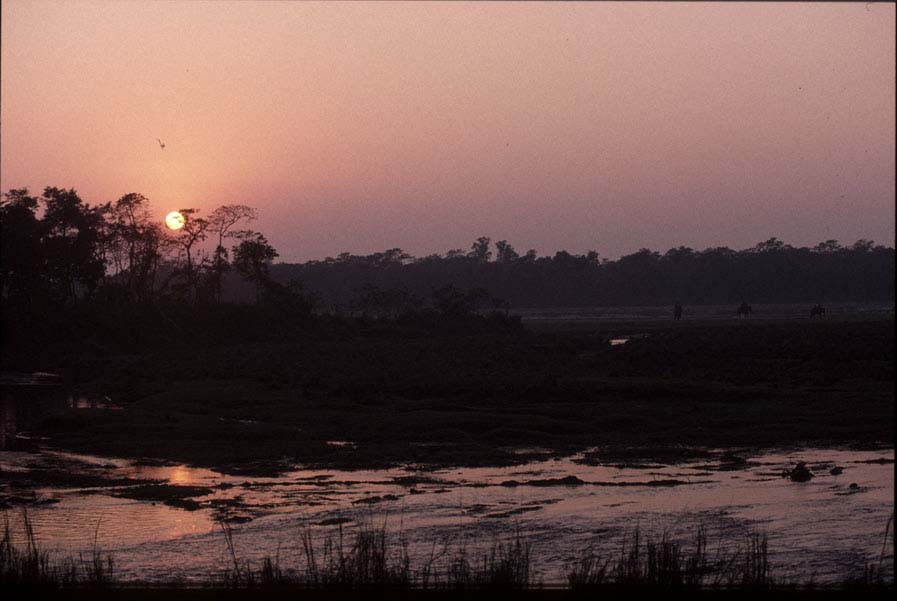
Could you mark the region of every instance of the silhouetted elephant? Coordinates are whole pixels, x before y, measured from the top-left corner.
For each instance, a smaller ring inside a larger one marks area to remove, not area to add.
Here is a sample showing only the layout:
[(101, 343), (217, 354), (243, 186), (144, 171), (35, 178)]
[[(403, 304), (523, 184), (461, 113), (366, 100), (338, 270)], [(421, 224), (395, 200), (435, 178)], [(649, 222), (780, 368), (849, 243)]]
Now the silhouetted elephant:
[(736, 310), (736, 316), (740, 318), (743, 317), (749, 317), (752, 312), (752, 307), (744, 301)]
[(825, 316), (826, 312), (825, 308), (821, 304), (817, 304), (811, 309), (810, 314), (810, 318), (820, 317), (821, 318)]

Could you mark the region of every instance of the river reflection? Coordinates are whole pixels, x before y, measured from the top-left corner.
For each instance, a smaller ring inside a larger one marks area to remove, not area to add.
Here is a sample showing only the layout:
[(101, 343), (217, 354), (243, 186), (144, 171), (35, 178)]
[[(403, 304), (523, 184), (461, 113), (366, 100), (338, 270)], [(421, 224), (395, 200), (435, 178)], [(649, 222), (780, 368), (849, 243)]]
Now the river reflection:
[[(227, 475), (203, 468), (135, 464), (130, 461), (47, 452), (36, 457), (22, 453), (0, 453), (0, 470), (36, 469), (42, 461), (58, 466), (70, 461), (100, 469), (108, 477), (154, 480), (176, 486), (202, 487), (192, 498), (201, 505), (196, 512), (151, 502), (116, 497), (128, 487), (71, 488), (45, 487), (32, 492), (58, 503), (28, 508), (42, 543), (72, 553), (91, 547), (95, 536), (100, 547), (115, 554), (117, 571), (123, 578), (146, 579), (176, 576), (201, 579), (224, 568), (224, 542), (217, 519), (230, 519), (239, 555), (253, 561), (278, 552), (284, 563), (300, 561), (300, 531), (309, 527), (318, 540), (334, 534), (334, 524), (343, 522), (348, 533), (357, 520), (387, 520), (388, 530), (405, 535), (412, 552), (424, 558), (438, 540), (457, 540), (463, 533), (472, 549), (518, 531), (533, 542), (536, 567), (546, 583), (563, 581), (565, 564), (587, 545), (609, 553), (618, 552), (621, 539), (635, 527), (658, 534), (665, 532), (689, 542), (700, 525), (713, 541), (735, 540), (756, 529), (769, 535), (770, 560), (777, 573), (825, 584), (862, 571), (866, 559), (878, 559), (888, 518), (893, 513), (894, 452), (801, 449), (742, 456), (735, 463), (727, 454), (679, 465), (589, 465), (585, 455), (543, 460), (508, 468), (418, 469), (413, 466), (383, 470), (347, 471), (298, 469), (279, 477), (259, 478)], [(799, 461), (807, 462), (816, 477), (805, 483), (795, 483), (781, 474)]]

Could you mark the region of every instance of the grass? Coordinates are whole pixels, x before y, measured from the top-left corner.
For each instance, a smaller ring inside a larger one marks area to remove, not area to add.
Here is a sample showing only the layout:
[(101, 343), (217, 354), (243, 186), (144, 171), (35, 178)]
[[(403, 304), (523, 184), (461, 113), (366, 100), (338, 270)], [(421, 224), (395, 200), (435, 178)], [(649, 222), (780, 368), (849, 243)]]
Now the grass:
[(86, 558), (80, 553), (77, 560), (71, 557), (56, 561), (52, 560), (49, 551), (40, 547), (26, 510), (22, 510), (22, 525), (25, 534), (23, 544), (15, 545), (12, 541), (12, 531), (8, 515), (4, 514), (4, 522), (3, 535), (0, 539), (0, 589), (11, 588), (77, 588), (100, 589), (107, 588), (114, 583), (114, 565), (112, 556), (108, 554), (104, 555), (97, 546), (98, 523), (91, 554)]
[[(208, 580), (207, 586), (232, 590), (251, 589), (296, 589), (343, 591), (498, 591), (542, 589), (542, 583), (538, 579), (533, 545), (517, 532), (509, 540), (494, 540), (488, 549), (472, 553), (463, 541), (451, 551), (449, 543), (433, 544), (431, 555), (414, 567), (403, 532), (396, 535), (388, 530), (385, 520), (381, 526), (362, 520), (349, 538), (340, 524), (336, 534), (316, 543), (309, 525), (299, 533), (303, 560), (291, 569), (282, 565), (279, 552), (255, 565), (239, 557), (229, 524), (220, 522), (229, 560), (220, 577)], [(708, 590), (790, 590), (800, 584), (773, 577), (766, 536), (754, 532), (726, 552), (722, 544), (714, 556), (709, 552), (705, 530), (699, 529), (690, 547), (663, 534), (658, 538), (645, 535), (637, 528), (622, 543), (617, 554), (605, 557), (588, 547), (568, 564), (566, 588), (575, 593), (621, 590), (691, 591)], [(129, 584), (114, 578), (113, 559), (98, 549), (95, 536), (91, 555), (55, 561), (39, 544), (27, 512), (21, 512), (25, 537), (19, 545), (13, 544), (9, 515), (5, 516), (3, 537), (0, 541), (0, 583), (1, 587), (101, 589)], [(845, 579), (841, 588), (853, 590), (893, 589), (893, 574), (882, 565), (886, 557), (884, 547), (877, 563), (869, 562), (861, 578)], [(889, 519), (885, 534), (886, 544), (891, 524)]]
[[(507, 540), (493, 540), (488, 549), (472, 552), (462, 539), (453, 549), (449, 543), (432, 543), (432, 552), (417, 565), (412, 565), (407, 542), (402, 533), (391, 534), (384, 523), (378, 526), (362, 520), (349, 541), (341, 525), (335, 533), (316, 545), (310, 526), (301, 531), (302, 562), (293, 569), (282, 567), (278, 554), (263, 558), (258, 568), (238, 559), (229, 526), (221, 525), (232, 562), (219, 583), (226, 588), (281, 588), (326, 591), (415, 591), (448, 592), (527, 591), (542, 590), (533, 545), (517, 532)], [(716, 591), (783, 591), (814, 588), (813, 583), (790, 582), (782, 577), (775, 577), (769, 560), (768, 540), (765, 534), (750, 532), (740, 541), (722, 541), (715, 553), (710, 553), (705, 530), (699, 529), (690, 547), (663, 534), (659, 538), (644, 534), (637, 528), (622, 542), (618, 554), (603, 556), (590, 547), (583, 550), (569, 564), (564, 590), (577, 594), (636, 590), (681, 592)], [(869, 562), (860, 578), (845, 578), (837, 590), (894, 590), (893, 573), (883, 568), (883, 551), (877, 563)]]
[[(873, 588), (882, 589), (893, 588), (894, 584), (894, 534), (892, 528), (894, 520), (894, 511), (888, 520), (883, 538), (881, 551), (877, 562), (867, 562), (861, 579), (850, 579), (844, 584), (848, 588)], [(884, 563), (887, 557), (888, 543), (890, 543), (891, 549), (891, 561), (890, 570), (888, 570)]]
[(308, 526), (300, 532), (302, 563), (291, 570), (281, 565), (279, 555), (264, 557), (257, 568), (238, 558), (229, 524), (220, 523), (231, 562), (219, 581), (226, 588), (272, 588), (295, 587), (319, 590), (478, 590), (484, 589), (521, 590), (533, 588), (535, 584), (532, 566), (532, 545), (518, 534), (510, 541), (494, 541), (488, 551), (475, 554), (470, 552), (463, 542), (450, 554), (448, 544), (433, 544), (431, 555), (417, 567), (412, 566), (407, 541), (401, 532), (396, 537), (390, 533), (385, 522), (378, 527), (368, 520), (358, 524), (350, 542), (340, 524), (335, 535), (316, 543)]
[[(220, 522), (230, 561), (220, 576), (207, 579), (205, 587), (235, 591), (248, 589), (377, 592), (382, 594), (463, 593), (511, 591), (531, 592), (542, 590), (533, 545), (517, 532), (507, 540), (493, 540), (488, 549), (472, 552), (463, 540), (453, 548), (449, 543), (433, 543), (430, 555), (417, 564), (413, 564), (404, 532), (392, 533), (384, 522), (380, 525), (362, 519), (349, 537), (340, 525), (335, 533), (316, 543), (309, 524), (300, 532), (301, 562), (288, 568), (282, 564), (279, 551), (254, 565), (240, 558), (229, 524)], [(565, 589), (573, 594), (593, 595), (605, 591), (761, 591), (794, 590), (801, 584), (773, 576), (766, 536), (753, 531), (736, 545), (720, 546), (716, 554), (709, 553), (706, 533), (700, 528), (690, 546), (662, 534), (659, 538), (644, 534), (637, 528), (622, 543), (618, 553), (604, 557), (588, 547), (569, 563)], [(9, 515), (5, 516), (3, 536), (0, 540), (0, 589), (106, 589), (134, 585), (114, 578), (112, 557), (98, 550), (95, 531), (93, 548), (89, 556), (56, 561), (40, 545), (26, 511), (21, 512), (25, 535), (21, 543), (13, 544)], [(838, 589), (856, 591), (894, 590), (893, 574), (883, 564), (886, 557), (884, 548), (877, 563), (869, 563), (861, 578), (845, 579)], [(179, 587), (178, 582), (153, 583), (153, 587)], [(884, 536), (887, 543), (891, 525), (890, 519)]]
[(658, 539), (643, 536), (637, 527), (629, 540), (623, 541), (618, 559), (602, 558), (591, 549), (586, 550), (570, 567), (567, 580), (569, 587), (575, 591), (606, 588), (678, 590), (719, 589), (757, 590), (784, 586), (784, 581), (776, 582), (771, 578), (766, 536), (752, 532), (734, 551), (726, 552), (720, 548), (713, 558), (708, 551), (706, 534), (702, 528), (697, 531), (692, 548), (687, 549), (664, 534)]

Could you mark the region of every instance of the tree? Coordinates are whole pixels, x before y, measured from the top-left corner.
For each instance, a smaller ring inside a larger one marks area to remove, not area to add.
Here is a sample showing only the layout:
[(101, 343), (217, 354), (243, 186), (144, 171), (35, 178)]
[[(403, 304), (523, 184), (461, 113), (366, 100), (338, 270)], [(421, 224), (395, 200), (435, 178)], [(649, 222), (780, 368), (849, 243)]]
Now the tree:
[(410, 254), (407, 253), (400, 248), (394, 248), (386, 250), (382, 253), (375, 253), (376, 263), (378, 266), (399, 265), (405, 264), (407, 262), (412, 258)]
[(874, 241), (865, 239), (859, 239), (851, 246), (851, 250), (862, 253), (869, 252), (874, 248)]
[(694, 256), (694, 250), (689, 247), (681, 246), (677, 248), (670, 248), (663, 256), (664, 261), (680, 262), (692, 259)]
[(775, 236), (766, 241), (757, 244), (752, 250), (755, 252), (772, 252), (785, 250), (791, 248), (790, 246), (779, 240)]
[(477, 239), (471, 246), (471, 250), (468, 254), (469, 257), (479, 262), (487, 262), (491, 259), (490, 243), (491, 241), (489, 237), (484, 236)]
[(130, 299), (142, 302), (148, 302), (152, 300), (155, 279), (167, 242), (160, 225), (153, 219), (148, 207), (149, 201), (141, 194), (131, 193), (123, 196), (111, 205), (108, 214), (108, 244), (114, 271), (122, 281)]
[(186, 263), (185, 267), (187, 288), (190, 298), (195, 301), (196, 297), (196, 275), (193, 262), (192, 250), (196, 243), (204, 241), (207, 237), (210, 224), (208, 220), (193, 216), (199, 211), (197, 209), (189, 208), (178, 211), (184, 218), (184, 226), (176, 231), (174, 240), (182, 247), (185, 253)]
[(29, 196), (27, 188), (10, 190), (4, 194), (6, 201), (0, 201), (0, 293), (4, 300), (13, 297), (24, 299), (29, 305), (41, 270), (41, 225), (35, 214), (38, 204), (38, 198)]
[(497, 253), (496, 260), (500, 263), (508, 263), (517, 259), (519, 256), (515, 249), (505, 240), (496, 242), (496, 249)]
[(249, 223), (257, 218), (257, 211), (247, 205), (222, 205), (211, 213), (208, 219), (210, 231), (217, 235), (217, 245), (213, 255), (212, 278), (212, 285), (217, 303), (221, 303), (221, 292), (224, 275), (229, 267), (227, 250), (224, 246), (224, 239), (236, 236), (235, 227), (242, 222)]
[(41, 199), (46, 206), (42, 221), (45, 270), (58, 294), (72, 303), (78, 299), (79, 292), (83, 291), (86, 297), (90, 297), (105, 275), (105, 263), (102, 256), (101, 235), (104, 224), (104, 214), (109, 207), (91, 207), (82, 201), (74, 189), (67, 190), (47, 186)]
[(816, 245), (812, 250), (818, 253), (831, 253), (840, 251), (842, 248), (840, 244), (837, 240), (827, 240)]
[(262, 234), (253, 232), (247, 235), (237, 246), (233, 247), (234, 266), (240, 275), (249, 281), (254, 283), (256, 287), (256, 301), (259, 302), (263, 286), (269, 279), (269, 264), (279, 255)]

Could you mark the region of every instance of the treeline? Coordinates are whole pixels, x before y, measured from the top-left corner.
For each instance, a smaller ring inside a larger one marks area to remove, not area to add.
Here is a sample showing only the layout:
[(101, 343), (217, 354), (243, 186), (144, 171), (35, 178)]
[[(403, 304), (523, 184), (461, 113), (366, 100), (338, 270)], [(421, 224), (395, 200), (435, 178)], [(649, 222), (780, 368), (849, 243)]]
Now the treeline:
[(194, 208), (180, 209), (180, 229), (166, 230), (151, 214), (148, 200), (140, 194), (130, 193), (115, 201), (92, 206), (82, 200), (74, 189), (46, 187), (41, 197), (30, 196), (27, 189), (9, 190), (0, 203), (0, 290), (5, 308), (28, 312), (88, 303), (122, 304), (149, 304), (159, 301), (174, 301), (192, 304), (220, 303), (224, 275), (232, 270), (254, 286), (257, 297), (285, 289), (268, 277), (269, 265), (278, 255), (263, 234), (244, 228), (257, 217), (255, 209), (244, 205), (224, 205), (202, 218)]
[[(561, 250), (551, 256), (539, 257), (534, 249), (520, 254), (505, 240), (497, 243), (484, 236), (475, 241), (468, 252), (458, 249), (417, 259), (397, 248), (365, 256), (344, 253), (335, 258), (296, 264), (272, 265), (271, 277), (282, 282), (297, 279), (317, 295), (321, 305), (354, 311), (386, 313), (408, 303), (421, 302), (435, 291), (449, 285), (468, 290), (486, 289), (497, 304), (505, 303), (515, 307), (645, 305), (666, 305), (678, 301), (689, 304), (719, 304), (747, 302), (862, 302), (894, 300), (895, 250), (864, 239), (846, 247), (831, 239), (811, 248), (790, 246), (774, 237), (741, 252), (724, 247), (697, 250), (685, 247), (672, 248), (663, 254), (646, 249), (614, 260), (603, 259), (593, 251), (578, 256)], [(249, 291), (230, 280), (227, 295), (234, 299), (247, 298)]]
[[(0, 205), (0, 293), (2, 301), (3, 368), (32, 368), (62, 355), (131, 353), (178, 344), (214, 344), (229, 340), (249, 340), (291, 330), (311, 319), (312, 305), (296, 286), (278, 283), (267, 275), (277, 253), (262, 234), (246, 227), (256, 218), (256, 210), (244, 205), (223, 205), (204, 217), (194, 208), (180, 209), (181, 228), (168, 230), (152, 214), (147, 198), (139, 194), (128, 194), (113, 202), (90, 206), (74, 191), (48, 186), (39, 197), (30, 195), (25, 188), (6, 192)], [(222, 283), (229, 272), (245, 281), (253, 292), (254, 304), (250, 307), (222, 304)]]
[(775, 237), (741, 252), (723, 247), (700, 250), (679, 246), (662, 254), (647, 249), (610, 261), (593, 251), (578, 256), (564, 251), (540, 258), (534, 249), (519, 254), (509, 242), (480, 237), (469, 248), (416, 258), (397, 248), (369, 255), (348, 254), (301, 264), (272, 264), (278, 254), (262, 234), (247, 228), (258, 217), (255, 209), (245, 205), (224, 205), (203, 218), (195, 208), (180, 209), (184, 227), (170, 231), (152, 216), (147, 198), (130, 193), (113, 202), (90, 206), (73, 190), (47, 187), (39, 198), (22, 189), (8, 191), (0, 203), (0, 285), (6, 326), (13, 318), (28, 325), (57, 312), (87, 306), (127, 312), (131, 308), (174, 304), (196, 308), (238, 303), (279, 307), (293, 315), (352, 314), (381, 319), (395, 319), (428, 311), (448, 316), (507, 313), (511, 307), (694, 304), (766, 302), (894, 301), (894, 249), (862, 239), (847, 247), (831, 239), (810, 248), (789, 246)]
[[(486, 288), (463, 290), (449, 284), (426, 292), (427, 300), (393, 291), (383, 294), (374, 287), (360, 285), (359, 291), (390, 310), (354, 316), (332, 311), (296, 279), (271, 277), (272, 262), (279, 255), (262, 233), (247, 228), (258, 217), (255, 209), (245, 205), (224, 205), (204, 216), (195, 208), (182, 208), (175, 222), (177, 229), (166, 229), (151, 212), (148, 198), (132, 192), (113, 202), (91, 205), (83, 201), (74, 189), (47, 187), (39, 198), (20, 188), (4, 193), (0, 206), (0, 291), (4, 367), (35, 364), (37, 358), (72, 353), (75, 348), (102, 354), (141, 351), (178, 344), (214, 344), (290, 338), (313, 330), (326, 337), (340, 331), (352, 336), (370, 325), (371, 319), (391, 321), (412, 330), (463, 332), (502, 331), (519, 328), (519, 320), (509, 318), (507, 303), (492, 300)], [(244, 285), (238, 302), (225, 293), (225, 280)]]

